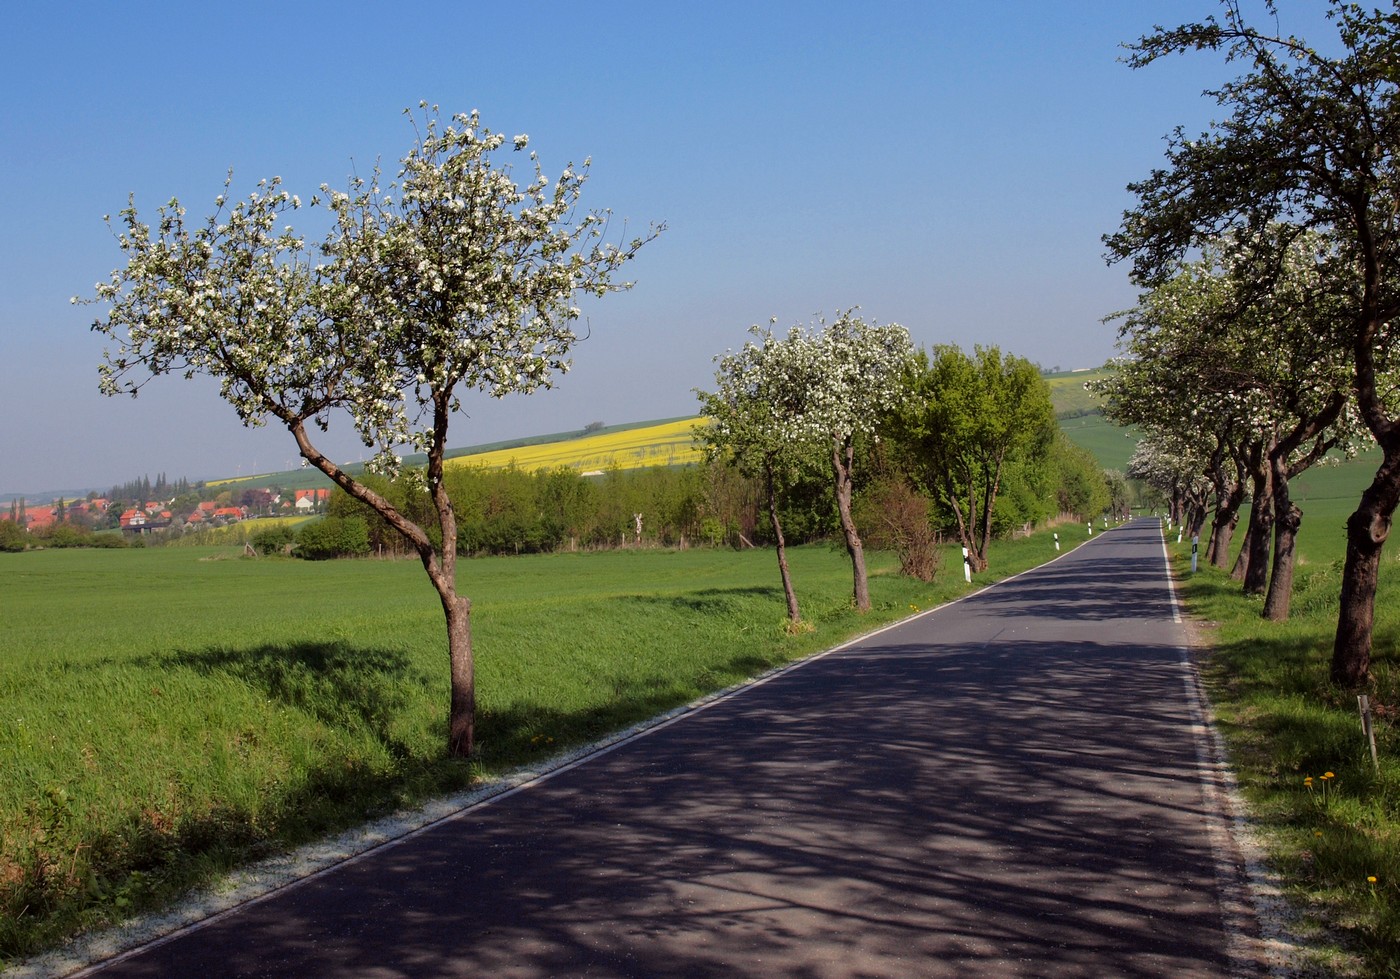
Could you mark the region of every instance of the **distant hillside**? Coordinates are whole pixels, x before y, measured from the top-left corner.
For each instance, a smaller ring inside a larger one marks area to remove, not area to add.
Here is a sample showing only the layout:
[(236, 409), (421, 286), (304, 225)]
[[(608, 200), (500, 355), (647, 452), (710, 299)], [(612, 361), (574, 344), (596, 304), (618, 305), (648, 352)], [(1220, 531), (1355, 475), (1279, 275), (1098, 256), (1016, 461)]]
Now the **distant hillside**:
[(1089, 381), (1108, 376), (1108, 368), (1100, 367), (1091, 369), (1041, 375), (1049, 386), (1057, 417), (1063, 419), (1098, 413), (1101, 407), (1097, 397), (1085, 389), (1084, 385)]
[[(565, 465), (587, 472), (602, 470), (614, 465), (624, 468), (653, 465), (673, 465), (696, 461), (700, 454), (689, 438), (690, 428), (698, 419), (690, 416), (605, 426), (596, 429), (554, 433), (450, 449), (446, 455), (452, 464), (475, 464), (497, 469), (513, 463), (527, 469)], [(1050, 387), (1057, 418), (1073, 440), (1089, 449), (1105, 467), (1123, 469), (1137, 441), (1102, 418), (1096, 398), (1083, 388), (1086, 381), (1106, 375), (1106, 367), (1043, 375)], [(254, 488), (274, 485), (286, 490), (329, 486), (329, 480), (316, 469), (303, 469), (210, 481), (207, 485)], [(419, 454), (404, 459), (409, 465), (422, 465), (427, 459)], [(362, 465), (346, 466), (352, 474), (362, 471)]]
[[(612, 467), (623, 468), (657, 465), (674, 465), (695, 461), (699, 454), (688, 433), (697, 418), (683, 417), (608, 426), (508, 440), (449, 450), (446, 454), (449, 465), (475, 464), (493, 468), (504, 468), (513, 462), (521, 468), (530, 469), (567, 465), (586, 472)], [(241, 489), (276, 486), (286, 490), (331, 486), (330, 480), (317, 470), (308, 467), (303, 469), (208, 481), (209, 486), (236, 486)], [(404, 457), (407, 465), (424, 465), (426, 457), (420, 454)], [(360, 474), (364, 466), (357, 464), (344, 467), (349, 473)]]
[(1135, 430), (1121, 428), (1104, 417), (1097, 397), (1085, 389), (1086, 382), (1108, 376), (1109, 370), (1106, 366), (1092, 369), (1043, 375), (1050, 387), (1052, 402), (1061, 427), (1072, 441), (1091, 452), (1103, 468), (1125, 471), (1129, 460), (1137, 445), (1139, 433)]

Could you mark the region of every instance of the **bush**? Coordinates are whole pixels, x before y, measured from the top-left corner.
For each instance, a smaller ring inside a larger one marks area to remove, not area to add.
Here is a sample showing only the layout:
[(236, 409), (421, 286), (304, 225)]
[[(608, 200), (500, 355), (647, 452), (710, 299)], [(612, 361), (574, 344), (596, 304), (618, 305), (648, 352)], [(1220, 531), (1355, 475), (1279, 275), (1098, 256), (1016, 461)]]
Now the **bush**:
[(296, 536), (289, 526), (283, 524), (256, 531), (251, 535), (250, 542), (257, 552), (264, 555), (282, 553), (296, 542)]
[(67, 548), (88, 546), (91, 535), (86, 531), (73, 525), (65, 523), (56, 523), (48, 528), (39, 536), (44, 546), (56, 548)]
[(0, 520), (0, 552), (19, 552), (26, 549), (28, 536), (26, 531), (12, 520)]
[(884, 477), (876, 481), (861, 494), (856, 503), (856, 521), (862, 537), (873, 547), (894, 550), (899, 557), (901, 573), (925, 582), (932, 581), (940, 566), (942, 540), (931, 524), (929, 501), (905, 481), (897, 477)]
[(364, 519), (357, 517), (328, 517), (301, 527), (295, 536), (295, 555), (311, 560), (321, 560), (339, 557), (363, 556), (370, 553), (370, 545), (368, 527)]

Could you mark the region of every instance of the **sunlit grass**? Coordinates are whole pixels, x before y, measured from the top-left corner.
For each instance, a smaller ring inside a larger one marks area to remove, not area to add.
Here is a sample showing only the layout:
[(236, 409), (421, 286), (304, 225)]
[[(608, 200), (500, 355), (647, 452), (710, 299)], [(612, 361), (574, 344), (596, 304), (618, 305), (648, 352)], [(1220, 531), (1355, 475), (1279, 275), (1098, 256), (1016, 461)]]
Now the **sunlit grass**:
[[(1272, 624), (1261, 619), (1262, 600), (1243, 596), (1238, 584), (1213, 568), (1189, 575), (1189, 544), (1171, 545), (1188, 607), (1203, 624), (1214, 649), (1205, 663), (1206, 680), (1241, 783), (1292, 899), (1326, 924), (1313, 943), (1317, 961), (1332, 971), (1365, 975), (1400, 975), (1400, 764), (1396, 751), (1396, 719), (1400, 712), (1400, 672), (1395, 654), (1400, 637), (1400, 570), (1395, 553), (1386, 553), (1377, 600), (1372, 684), (1368, 692), (1380, 712), (1376, 727), (1380, 765), (1374, 766), (1362, 732), (1355, 692), (1336, 690), (1328, 681), (1345, 541), (1340, 528), (1355, 503), (1364, 469), (1316, 471), (1307, 494), (1291, 621)], [(1322, 935), (1340, 935), (1341, 944)]]

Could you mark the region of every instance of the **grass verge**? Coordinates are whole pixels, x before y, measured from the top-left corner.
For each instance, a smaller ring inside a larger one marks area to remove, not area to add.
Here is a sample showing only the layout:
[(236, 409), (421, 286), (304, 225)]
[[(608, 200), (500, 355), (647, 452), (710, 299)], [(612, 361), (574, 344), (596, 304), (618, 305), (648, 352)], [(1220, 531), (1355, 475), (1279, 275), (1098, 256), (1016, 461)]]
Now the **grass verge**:
[[(945, 554), (943, 575), (930, 585), (896, 575), (891, 555), (869, 555), (874, 610), (861, 616), (851, 609), (849, 563), (838, 549), (806, 546), (789, 554), (808, 630), (788, 631), (772, 551), (643, 551), (480, 559), (460, 566), (461, 588), (473, 598), (479, 689), (479, 754), (470, 764), (445, 758), (446, 657), (440, 608), (417, 563), (372, 560), (324, 562), (240, 558), (238, 550), (210, 548), (30, 552), (0, 556), (5, 615), (0, 621), (0, 965), (142, 911), (152, 911), (241, 865), (541, 760), (968, 591), (955, 550)], [(1041, 563), (1055, 555), (1049, 532), (996, 545), (974, 588)], [(1084, 540), (1083, 526), (1057, 527), (1066, 550)]]
[(1190, 574), (1189, 543), (1169, 544), (1187, 608), (1203, 628), (1211, 648), (1202, 665), (1207, 687), (1253, 820), (1292, 904), (1303, 913), (1312, 965), (1340, 975), (1400, 976), (1400, 761), (1396, 754), (1400, 680), (1396, 651), (1400, 633), (1400, 593), (1395, 554), (1387, 553), (1377, 600), (1372, 684), (1367, 691), (1377, 712), (1376, 731), (1379, 765), (1374, 765), (1362, 731), (1355, 692), (1334, 689), (1328, 679), (1345, 543), (1340, 528), (1355, 499), (1338, 498), (1313, 500), (1307, 507), (1290, 622), (1270, 623), (1261, 619), (1262, 599), (1243, 596), (1239, 584), (1214, 568)]

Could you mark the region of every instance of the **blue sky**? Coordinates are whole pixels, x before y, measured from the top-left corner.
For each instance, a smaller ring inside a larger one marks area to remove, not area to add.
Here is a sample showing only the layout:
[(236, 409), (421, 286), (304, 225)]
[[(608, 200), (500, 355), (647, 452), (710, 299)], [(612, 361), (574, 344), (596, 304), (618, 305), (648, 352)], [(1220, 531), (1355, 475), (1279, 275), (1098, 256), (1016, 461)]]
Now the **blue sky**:
[[(401, 110), (425, 98), (449, 112), (477, 109), (490, 129), (529, 134), (547, 174), (592, 156), (584, 203), (643, 228), (653, 220), (669, 227), (630, 267), (636, 288), (590, 308), (591, 336), (574, 350), (575, 369), (552, 391), (497, 401), (474, 396), (452, 430), (453, 446), (696, 412), (692, 388), (712, 385), (714, 356), (743, 343), (747, 326), (777, 316), (780, 327), (858, 305), (869, 319), (904, 323), (919, 343), (995, 344), (1049, 367), (1094, 366), (1113, 354), (1113, 330), (1099, 321), (1134, 300), (1125, 269), (1105, 266), (1101, 241), (1131, 202), (1124, 186), (1159, 164), (1170, 128), (1203, 129), (1212, 113), (1200, 91), (1236, 73), (1212, 56), (1191, 56), (1135, 72), (1118, 62), (1123, 41), (1218, 10), (1213, 0), (799, 3), (369, 4), (347, 3), (129, 3), (21, 4), (6, 13), (0, 160), (7, 196), (0, 228), (0, 494), (107, 486), (146, 474), (200, 479), (289, 468), (296, 456), (285, 430), (245, 431), (210, 382), (159, 379), (137, 399), (104, 399), (95, 390), (102, 340), (87, 330), (97, 308), (73, 306), (121, 257), (102, 220), (134, 195), (143, 214), (176, 195), (194, 216), (208, 212), (230, 166), (237, 193), (274, 174), (303, 196), (381, 162), (391, 174), (414, 136)], [(331, 455), (354, 462), (363, 452), (346, 425), (324, 440)]]

